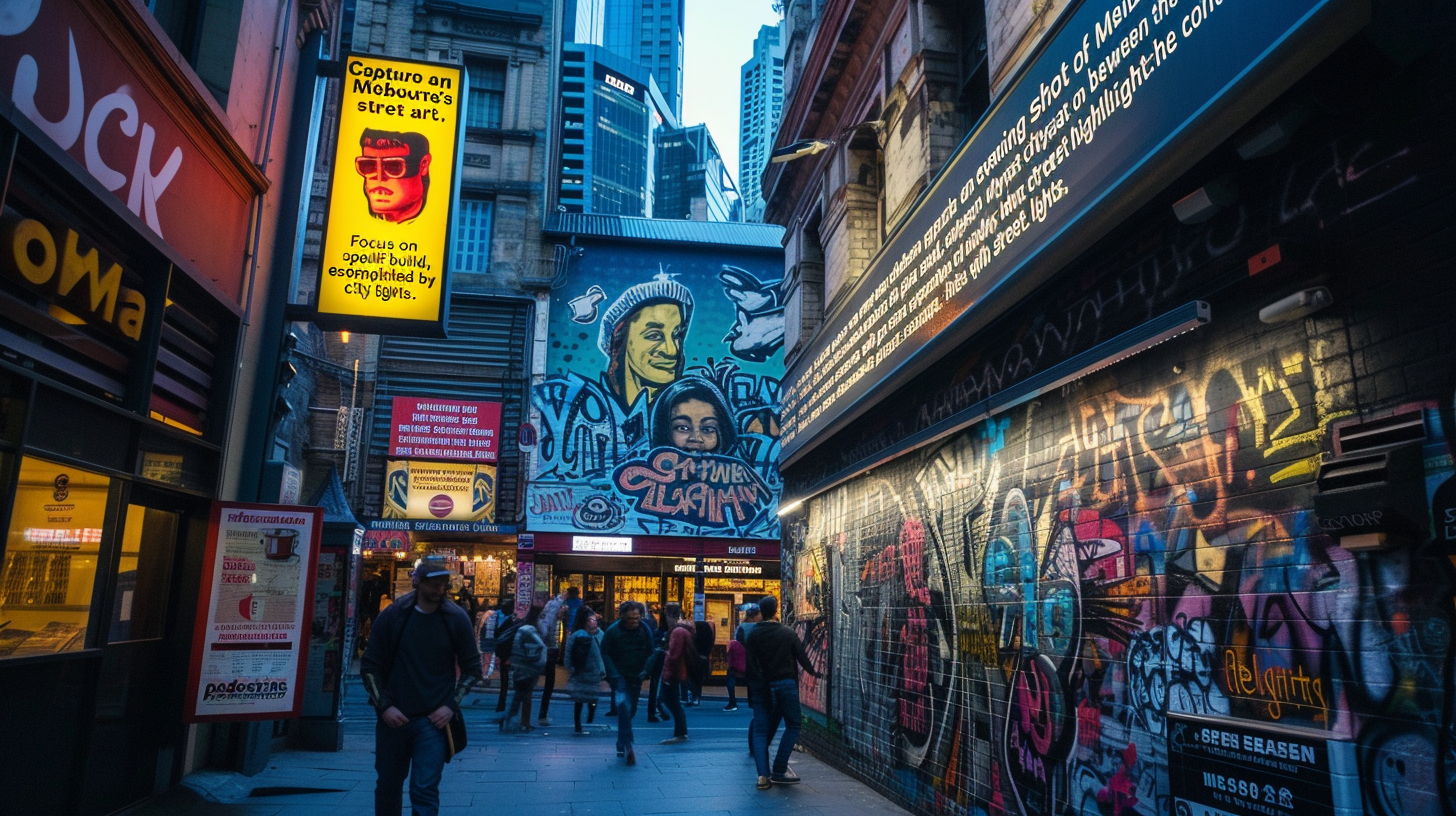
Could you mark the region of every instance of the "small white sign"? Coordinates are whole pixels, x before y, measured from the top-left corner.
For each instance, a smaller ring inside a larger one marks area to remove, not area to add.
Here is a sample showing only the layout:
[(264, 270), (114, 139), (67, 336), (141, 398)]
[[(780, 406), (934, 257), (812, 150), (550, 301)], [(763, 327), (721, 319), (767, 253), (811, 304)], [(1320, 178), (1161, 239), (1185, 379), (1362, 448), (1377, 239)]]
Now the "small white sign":
[(578, 552), (619, 553), (632, 553), (632, 537), (586, 536), (573, 536), (572, 543), (572, 550)]

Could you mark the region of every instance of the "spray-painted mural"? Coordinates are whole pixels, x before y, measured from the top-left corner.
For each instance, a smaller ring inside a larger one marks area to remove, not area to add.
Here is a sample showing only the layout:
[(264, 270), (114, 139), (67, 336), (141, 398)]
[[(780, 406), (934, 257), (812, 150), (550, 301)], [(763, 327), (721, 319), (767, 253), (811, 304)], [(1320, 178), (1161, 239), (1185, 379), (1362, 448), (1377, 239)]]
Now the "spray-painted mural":
[(549, 376), (531, 394), (541, 417), (538, 476), (529, 488), (528, 513), (533, 530), (577, 531), (777, 539), (780, 534), (777, 512), (781, 486), (777, 465), (784, 322), (778, 287), (781, 257), (609, 244), (585, 247), (567, 282), (553, 294), (550, 316)]
[[(795, 597), (807, 613), (795, 619), (806, 636), (829, 614), (831, 703), (821, 725), (833, 729), (854, 769), (934, 813), (1093, 814), (1173, 814), (1168, 779), (1170, 714), (1201, 715), (1322, 732), (1331, 743), (1354, 743), (1368, 814), (1449, 813), (1452, 734), (1448, 709), (1451, 589), (1442, 561), (1408, 548), (1357, 556), (1320, 532), (1310, 508), (1313, 470), (1329, 425), (1350, 413), (1321, 382), (1317, 346), (1291, 345), (1193, 368), (1157, 387), (1120, 387), (1118, 377), (1099, 377), (1065, 396), (1019, 408), (913, 460), (896, 463), (815, 500), (789, 537), (799, 569), (828, 559), (833, 604)], [(1427, 461), (1449, 464), (1439, 410), (1426, 408)], [(1130, 382), (1147, 383), (1147, 370), (1122, 370)], [(800, 573), (796, 585), (814, 588), (818, 580)]]
[[(806, 708), (805, 743), (920, 813), (949, 814), (1446, 814), (1456, 813), (1456, 731), (1452, 628), (1456, 490), (1451, 468), (1453, 277), (1448, 241), (1454, 179), (1448, 145), (1394, 102), (1361, 129), (1345, 120), (1306, 133), (1306, 141), (1243, 174), (1241, 204), (1198, 227), (1150, 226), (1088, 262), (1093, 271), (1012, 317), (1013, 328), (944, 363), (940, 382), (898, 394), (854, 435), (790, 471), (791, 484), (809, 484), (1057, 361), (1097, 340), (1189, 299), (1190, 283), (1242, 265), (1271, 243), (1325, 248), (1279, 284), (1238, 282), (1214, 301), (1214, 323), (884, 465), (812, 499), (786, 527), (785, 567), (824, 561), (828, 598), (786, 614), (807, 638), (827, 617), (827, 684), (808, 687), (825, 709)], [(1411, 417), (1432, 518), (1431, 537), (1370, 551), (1351, 551), (1323, 531), (1313, 511), (1320, 465), (1344, 426), (1393, 417)], [(1205, 766), (1194, 781), (1225, 797), (1213, 810), (1181, 806), (1177, 763), (1197, 745), (1258, 755), (1266, 780)], [(1340, 301), (1311, 318), (1270, 326), (1253, 315), (1318, 270)], [(1451, 89), (1433, 79), (1425, 91), (1450, 103)]]

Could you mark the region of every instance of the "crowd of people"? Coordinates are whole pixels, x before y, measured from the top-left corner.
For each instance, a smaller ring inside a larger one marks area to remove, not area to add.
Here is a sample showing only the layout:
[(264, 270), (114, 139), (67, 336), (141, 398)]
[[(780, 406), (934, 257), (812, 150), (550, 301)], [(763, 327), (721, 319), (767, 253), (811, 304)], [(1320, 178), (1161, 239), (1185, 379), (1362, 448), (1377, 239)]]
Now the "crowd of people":
[[(408, 777), (412, 811), (420, 816), (438, 814), (440, 781), (445, 766), (464, 738), (460, 701), (475, 684), (499, 676), (497, 707), (502, 732), (521, 733), (552, 724), (548, 716), (559, 664), (566, 668), (565, 696), (572, 701), (575, 735), (594, 722), (598, 704), (607, 698), (607, 720), (616, 720), (616, 754), (628, 765), (636, 765), (633, 726), (644, 684), (648, 686), (647, 721), (673, 721), (673, 733), (660, 744), (678, 744), (689, 740), (687, 708), (699, 705), (716, 634), (708, 622), (691, 620), (675, 602), (667, 604), (658, 623), (640, 601), (622, 601), (612, 625), (602, 628), (600, 612), (583, 603), (578, 587), (569, 587), (543, 605), (507, 601), (483, 611), (468, 593), (448, 598), (453, 572), (447, 560), (429, 555), (415, 564), (414, 587), (381, 611), (373, 623), (360, 670), (365, 687), (379, 718), (376, 727), (376, 813), (391, 816), (401, 813), (403, 785)], [(777, 622), (778, 599), (768, 596), (739, 608), (744, 617), (728, 647), (728, 711), (737, 710), (737, 684), (742, 679), (753, 717), (746, 734), (760, 789), (800, 782), (788, 763), (800, 729), (798, 669), (818, 676), (794, 630)], [(538, 681), (542, 688), (534, 725), (531, 716)], [(769, 756), (775, 735), (780, 740), (776, 752)]]

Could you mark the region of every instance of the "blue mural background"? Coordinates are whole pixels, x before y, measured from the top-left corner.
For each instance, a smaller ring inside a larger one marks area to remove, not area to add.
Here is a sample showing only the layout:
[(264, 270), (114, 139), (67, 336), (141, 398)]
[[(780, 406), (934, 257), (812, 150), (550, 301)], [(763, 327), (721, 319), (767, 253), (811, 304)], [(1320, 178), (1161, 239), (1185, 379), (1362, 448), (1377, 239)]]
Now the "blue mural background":
[[(532, 403), (541, 412), (537, 475), (528, 487), (527, 514), (531, 530), (778, 539), (781, 483), (777, 468), (784, 325), (778, 285), (782, 275), (781, 257), (773, 253), (619, 244), (589, 244), (582, 248), (565, 281), (551, 296), (546, 380), (532, 389)], [(710, 406), (719, 428), (714, 442), (674, 442), (669, 429), (686, 405)]]

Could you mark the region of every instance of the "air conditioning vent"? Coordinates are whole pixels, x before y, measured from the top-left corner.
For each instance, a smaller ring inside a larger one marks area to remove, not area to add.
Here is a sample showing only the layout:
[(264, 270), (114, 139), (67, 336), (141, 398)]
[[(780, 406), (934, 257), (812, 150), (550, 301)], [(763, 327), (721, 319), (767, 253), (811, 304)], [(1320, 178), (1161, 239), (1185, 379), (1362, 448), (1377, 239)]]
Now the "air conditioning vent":
[(1425, 430), (1422, 412), (1418, 410), (1410, 410), (1391, 416), (1339, 426), (1334, 429), (1334, 446), (1337, 456), (1342, 456), (1380, 449), (1415, 441), (1425, 441)]

